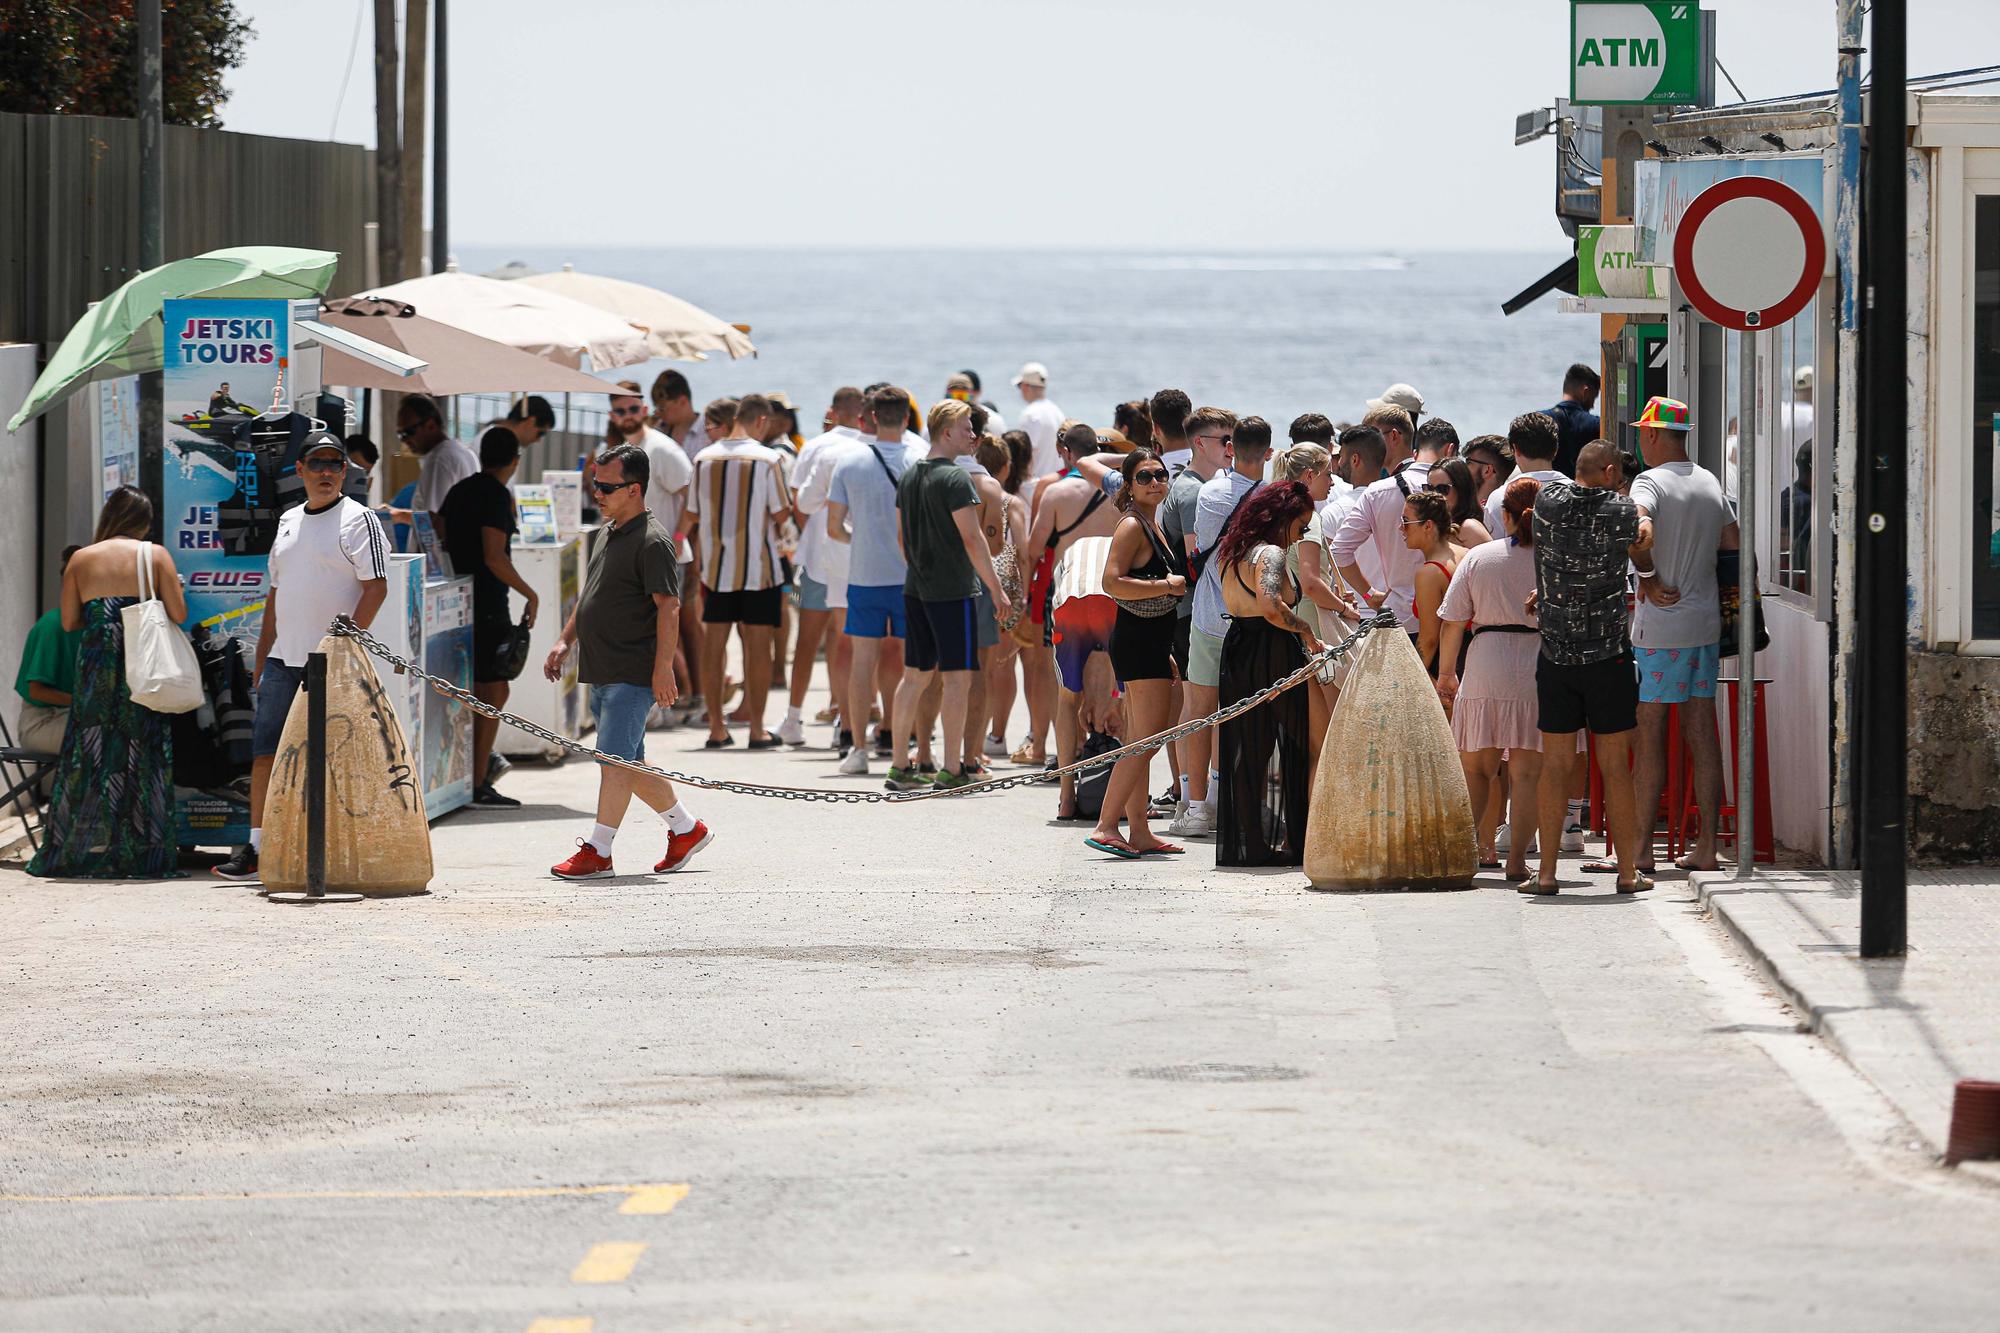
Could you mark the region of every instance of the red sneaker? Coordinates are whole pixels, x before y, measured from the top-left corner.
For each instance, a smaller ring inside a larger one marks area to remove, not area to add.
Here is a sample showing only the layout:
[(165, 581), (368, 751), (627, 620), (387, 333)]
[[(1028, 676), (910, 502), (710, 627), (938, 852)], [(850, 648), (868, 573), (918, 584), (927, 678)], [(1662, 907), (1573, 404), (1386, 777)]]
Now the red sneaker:
[(579, 840), (579, 850), (568, 859), (552, 867), (552, 874), (559, 878), (573, 880), (608, 877), (614, 873), (611, 859), (600, 854), (588, 840)]
[(665, 857), (654, 868), (655, 873), (669, 873), (684, 868), (693, 857), (713, 841), (713, 835), (704, 822), (697, 821), (692, 829), (685, 833), (671, 835)]

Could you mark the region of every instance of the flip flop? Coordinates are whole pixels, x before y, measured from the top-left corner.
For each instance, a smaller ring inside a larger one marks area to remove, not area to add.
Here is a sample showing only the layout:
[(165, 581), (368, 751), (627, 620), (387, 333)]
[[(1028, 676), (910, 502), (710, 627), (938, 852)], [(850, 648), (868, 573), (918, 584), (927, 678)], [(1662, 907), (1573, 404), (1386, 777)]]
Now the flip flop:
[(1655, 886), (1654, 881), (1647, 876), (1639, 875), (1632, 884), (1620, 884), (1616, 886), (1616, 892), (1621, 895), (1634, 895), (1652, 890)]
[(1186, 849), (1182, 846), (1167, 842), (1162, 842), (1155, 846), (1144, 849), (1138, 855), (1186, 855)]
[(1141, 853), (1121, 844), (1111, 842), (1094, 837), (1085, 839), (1085, 845), (1094, 850), (1122, 859), (1138, 859)]
[(783, 743), (775, 736), (766, 736), (761, 738), (751, 737), (747, 743), (747, 749), (752, 750), (767, 750), (779, 748)]
[(1484, 870), (1501, 869), (1503, 864), (1500, 860), (1483, 860), (1478, 863), (1479, 869)]
[(1607, 873), (1616, 874), (1620, 868), (1615, 860), (1600, 860), (1584, 862), (1579, 868), (1582, 872), (1598, 874)]
[(720, 739), (712, 738), (705, 741), (704, 749), (719, 749), (735, 746), (735, 741), (732, 735)]

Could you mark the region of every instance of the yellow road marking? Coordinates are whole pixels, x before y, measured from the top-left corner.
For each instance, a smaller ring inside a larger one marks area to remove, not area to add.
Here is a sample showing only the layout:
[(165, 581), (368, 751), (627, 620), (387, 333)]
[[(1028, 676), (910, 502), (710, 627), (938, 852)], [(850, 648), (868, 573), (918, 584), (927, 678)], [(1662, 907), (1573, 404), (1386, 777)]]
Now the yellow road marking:
[(689, 1186), (683, 1183), (648, 1186), (635, 1189), (617, 1210), (626, 1215), (666, 1214), (671, 1212), (689, 1193)]
[(639, 1258), (648, 1247), (646, 1243), (614, 1243), (595, 1244), (571, 1273), (571, 1281), (575, 1283), (615, 1283), (624, 1281), (629, 1277)]
[(594, 1328), (594, 1318), (589, 1317), (573, 1318), (553, 1318), (545, 1317), (534, 1320), (527, 1328), (526, 1333), (591, 1333)]
[[(687, 1185), (607, 1184), (599, 1185), (420, 1191), (369, 1190), (277, 1191), (224, 1193), (61, 1195), (0, 1194), (0, 1203), (55, 1204), (143, 1203), (195, 1203), (261, 1201), (493, 1199), (568, 1197), (620, 1194), (638, 1197), (679, 1190), (674, 1202), (687, 1193)], [(671, 1204), (661, 1209), (643, 1208), (632, 1211), (669, 1211)]]

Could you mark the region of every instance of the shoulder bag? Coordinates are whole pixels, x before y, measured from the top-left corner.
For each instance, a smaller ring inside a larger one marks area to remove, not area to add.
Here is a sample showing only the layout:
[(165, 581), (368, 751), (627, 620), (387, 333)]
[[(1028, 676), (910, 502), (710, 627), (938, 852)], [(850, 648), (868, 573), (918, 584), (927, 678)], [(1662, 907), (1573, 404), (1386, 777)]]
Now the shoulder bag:
[(154, 589), (150, 555), (153, 543), (141, 542), (137, 553), (138, 602), (121, 609), (127, 686), (133, 701), (156, 712), (178, 714), (192, 711), (204, 703), (205, 695), (196, 658), (186, 634), (170, 620)]

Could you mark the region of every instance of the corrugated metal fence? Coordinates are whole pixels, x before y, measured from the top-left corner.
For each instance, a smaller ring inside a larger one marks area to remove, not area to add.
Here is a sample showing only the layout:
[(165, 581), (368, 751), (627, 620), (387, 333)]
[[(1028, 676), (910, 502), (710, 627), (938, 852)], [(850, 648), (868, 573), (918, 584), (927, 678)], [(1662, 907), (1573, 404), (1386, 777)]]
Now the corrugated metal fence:
[[(139, 272), (137, 122), (94, 117), (0, 114), (0, 341), (52, 344), (60, 340), (87, 307)], [(343, 258), (330, 294), (350, 294), (365, 286), (366, 224), (375, 216), (372, 153), (357, 145), (287, 139), (168, 125), (166, 129), (166, 255), (171, 259), (242, 244), (288, 245), (337, 251)]]

